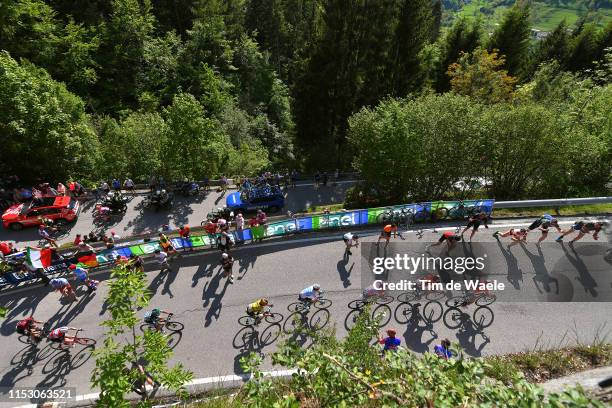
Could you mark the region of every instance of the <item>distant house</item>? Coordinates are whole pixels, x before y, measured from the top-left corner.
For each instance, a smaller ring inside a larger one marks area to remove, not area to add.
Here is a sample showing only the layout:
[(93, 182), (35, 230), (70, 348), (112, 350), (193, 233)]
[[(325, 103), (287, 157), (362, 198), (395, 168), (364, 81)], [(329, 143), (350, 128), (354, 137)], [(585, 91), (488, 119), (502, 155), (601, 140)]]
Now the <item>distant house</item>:
[(544, 39), (545, 38), (549, 35), (549, 32), (536, 29), (531, 29), (531, 34), (533, 39), (540, 40)]

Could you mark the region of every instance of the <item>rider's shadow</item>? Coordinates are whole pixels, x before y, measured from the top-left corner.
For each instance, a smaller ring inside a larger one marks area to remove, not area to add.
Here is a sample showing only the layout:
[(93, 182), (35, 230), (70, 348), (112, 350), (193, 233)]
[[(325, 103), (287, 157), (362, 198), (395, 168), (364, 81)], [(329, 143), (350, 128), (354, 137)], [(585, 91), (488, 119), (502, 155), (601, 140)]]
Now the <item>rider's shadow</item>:
[[(456, 336), (464, 352), (475, 357), (481, 356), (482, 351), (487, 344), (490, 343), (490, 338), (484, 333), (482, 329), (475, 325), (468, 314), (462, 313), (460, 318), (461, 324), (457, 333)], [(477, 346), (476, 343), (478, 334), (481, 336), (483, 341)]]
[(350, 276), (354, 267), (355, 263), (353, 262), (347, 270), (349, 260), (347, 256), (337, 263), (337, 269), (344, 288), (351, 286)]
[[(218, 320), (220, 316), (222, 305), (222, 299), (228, 286), (230, 283), (229, 279), (224, 279), (221, 273), (217, 273), (210, 281), (208, 281), (204, 288), (203, 296), (204, 302), (203, 306), (204, 308), (208, 307), (205, 317), (205, 327), (211, 326), (213, 320)], [(221, 286), (221, 280), (224, 281), (221, 292), (217, 293), (217, 289)]]
[[(439, 337), (433, 329), (433, 325), (426, 322), (422, 325), (420, 323), (421, 319), (417, 317), (415, 318), (411, 318), (408, 322), (404, 334), (405, 343), (407, 347), (416, 352), (423, 353), (430, 349), (430, 344)], [(428, 334), (428, 339), (423, 342), (423, 336)]]
[(520, 290), (521, 288), (520, 282), (523, 282), (523, 272), (519, 266), (516, 258), (509, 248), (505, 249), (501, 241), (502, 240), (497, 240), (497, 244), (501, 253), (504, 257), (506, 261), (507, 267), (507, 279), (509, 283), (511, 283), (516, 290)]

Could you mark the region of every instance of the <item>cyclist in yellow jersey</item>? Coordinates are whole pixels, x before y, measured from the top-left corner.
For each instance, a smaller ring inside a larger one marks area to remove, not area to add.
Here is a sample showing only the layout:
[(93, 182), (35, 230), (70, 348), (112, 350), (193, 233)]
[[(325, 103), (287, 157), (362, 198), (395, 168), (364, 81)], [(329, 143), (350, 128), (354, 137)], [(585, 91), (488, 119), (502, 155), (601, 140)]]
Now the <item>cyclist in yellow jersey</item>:
[(269, 303), (268, 299), (264, 298), (260, 298), (262, 299), (259, 299), (255, 302), (248, 305), (246, 311), (249, 316), (253, 317), (261, 315), (266, 307), (272, 307), (273, 305)]

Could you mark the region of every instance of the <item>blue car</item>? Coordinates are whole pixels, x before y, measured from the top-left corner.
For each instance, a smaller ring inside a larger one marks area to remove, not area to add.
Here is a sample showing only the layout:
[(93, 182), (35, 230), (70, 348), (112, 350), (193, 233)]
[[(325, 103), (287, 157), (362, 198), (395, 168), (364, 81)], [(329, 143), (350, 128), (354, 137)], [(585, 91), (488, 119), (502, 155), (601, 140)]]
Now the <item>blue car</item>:
[(281, 209), (284, 205), (284, 197), (280, 188), (276, 186), (267, 186), (265, 187), (248, 189), (240, 192), (236, 192), (229, 194), (226, 200), (226, 206), (236, 213), (237, 211), (246, 212), (251, 212), (259, 209), (270, 212), (275, 212)]

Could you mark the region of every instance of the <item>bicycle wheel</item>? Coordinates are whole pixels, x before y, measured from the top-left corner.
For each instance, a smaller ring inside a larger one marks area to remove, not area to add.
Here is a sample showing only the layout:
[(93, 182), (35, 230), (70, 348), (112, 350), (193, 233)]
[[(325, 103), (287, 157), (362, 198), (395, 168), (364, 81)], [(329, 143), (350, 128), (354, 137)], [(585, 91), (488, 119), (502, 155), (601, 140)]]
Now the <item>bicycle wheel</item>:
[(377, 297), (376, 302), (378, 304), (383, 305), (388, 304), (394, 301), (394, 297), (391, 295), (385, 295), (383, 296)]
[(491, 326), (494, 320), (494, 315), (491, 309), (485, 306), (476, 308), (473, 314), (473, 321), (476, 326), (481, 329), (487, 328), (487, 327)]
[(282, 314), (278, 313), (269, 313), (271, 314), (267, 314), (265, 317), (266, 322), (273, 324), (280, 323), (283, 319), (284, 318)]
[(405, 303), (409, 303), (414, 301), (418, 299), (419, 296), (418, 296), (417, 292), (411, 291), (412, 292), (407, 292), (400, 294), (397, 298), (398, 302)]
[(364, 308), (366, 304), (366, 302), (362, 300), (358, 299), (360, 300), (354, 300), (350, 302), (349, 303), (348, 305), (349, 309), (354, 310), (360, 310)]
[(267, 346), (273, 343), (277, 340), (280, 335), (282, 331), (281, 325), (277, 323), (268, 326), (264, 330), (259, 337), (259, 345), (262, 347)]
[(454, 296), (446, 300), (445, 305), (449, 307), (456, 307), (461, 305), (465, 303), (467, 299), (464, 295), (457, 295), (459, 296)]
[(438, 321), (442, 318), (443, 314), (443, 307), (439, 302), (435, 301), (430, 301), (425, 304), (422, 311), (422, 315), (424, 320), (429, 323), (434, 323)]
[(156, 330), (155, 326), (153, 324), (149, 323), (143, 323), (140, 327), (141, 331), (143, 332), (148, 331), (152, 331)]
[(493, 294), (483, 294), (479, 296), (478, 296), (475, 302), (477, 306), (487, 306), (495, 302), (496, 298), (497, 297)]
[(381, 304), (376, 307), (372, 312), (372, 319), (379, 319), (377, 324), (379, 328), (386, 326), (389, 322), (391, 320), (392, 312), (390, 308), (387, 304)]
[(346, 318), (345, 319), (345, 327), (347, 330), (351, 330), (356, 324), (358, 319), (362, 312), (358, 309), (355, 309), (348, 313), (348, 314)]
[(87, 346), (92, 346), (96, 344), (96, 340), (89, 338), (76, 338), (75, 341), (75, 343)]
[(166, 328), (168, 328), (168, 330), (176, 332), (181, 331), (184, 329), (184, 324), (181, 323), (176, 321), (170, 321), (166, 323)]
[(294, 302), (287, 306), (288, 311), (293, 312), (302, 312), (306, 310), (307, 308), (307, 306), (302, 302)]
[(320, 299), (315, 303), (315, 307), (319, 309), (325, 309), (329, 308), (332, 304), (332, 301), (328, 299)]
[(435, 216), (437, 220), (442, 220), (447, 218), (449, 213), (448, 209), (444, 207), (439, 207), (435, 212)]
[(319, 309), (311, 316), (310, 323), (310, 328), (316, 331), (321, 329), (326, 326), (329, 321), (330, 317), (330, 312), (326, 309)]
[(399, 324), (405, 324), (412, 320), (413, 316), (413, 312), (414, 308), (412, 304), (408, 303), (400, 303), (396, 308), (394, 313), (395, 319)]
[(449, 329), (453, 330), (458, 328), (462, 325), (463, 319), (463, 312), (459, 309), (455, 307), (451, 307), (447, 309), (443, 316), (444, 318), (444, 323)]
[(304, 326), (305, 320), (306, 318), (299, 312), (295, 312), (289, 316), (285, 322), (283, 326), (283, 331), (287, 334), (292, 334), (297, 330)]
[(248, 316), (243, 316), (238, 319), (238, 323), (243, 326), (248, 327), (248, 326), (252, 326), (255, 324), (256, 320), (254, 317)]

